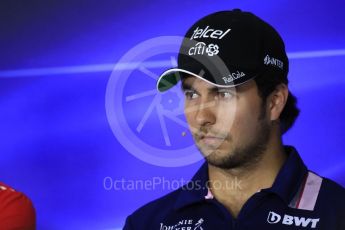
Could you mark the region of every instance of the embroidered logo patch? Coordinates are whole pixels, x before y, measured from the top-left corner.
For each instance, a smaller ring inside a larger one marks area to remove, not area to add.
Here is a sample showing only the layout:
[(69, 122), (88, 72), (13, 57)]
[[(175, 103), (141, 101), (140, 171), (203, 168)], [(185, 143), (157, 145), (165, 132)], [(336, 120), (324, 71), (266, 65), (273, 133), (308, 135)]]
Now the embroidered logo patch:
[(204, 220), (205, 219), (201, 218), (197, 221), (192, 220), (194, 219), (185, 219), (178, 221), (178, 223), (174, 225), (165, 225), (164, 223), (160, 223), (160, 230), (178, 230), (182, 229), (189, 230), (204, 230), (202, 226), (203, 222), (204, 224)]

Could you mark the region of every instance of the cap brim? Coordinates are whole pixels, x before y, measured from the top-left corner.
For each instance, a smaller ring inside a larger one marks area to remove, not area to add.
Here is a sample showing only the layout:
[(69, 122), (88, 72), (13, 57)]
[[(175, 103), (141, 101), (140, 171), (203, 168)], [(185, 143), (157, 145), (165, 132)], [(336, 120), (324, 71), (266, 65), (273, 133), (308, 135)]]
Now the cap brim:
[(173, 68), (167, 70), (161, 74), (161, 75), (157, 81), (157, 83), (156, 87), (159, 92), (164, 92), (168, 90), (177, 84), (181, 79), (182, 78), (180, 74), (181, 73), (196, 77), (214, 86), (219, 87), (233, 87), (240, 84), (226, 85), (217, 84), (206, 79), (197, 74), (187, 70), (178, 68)]

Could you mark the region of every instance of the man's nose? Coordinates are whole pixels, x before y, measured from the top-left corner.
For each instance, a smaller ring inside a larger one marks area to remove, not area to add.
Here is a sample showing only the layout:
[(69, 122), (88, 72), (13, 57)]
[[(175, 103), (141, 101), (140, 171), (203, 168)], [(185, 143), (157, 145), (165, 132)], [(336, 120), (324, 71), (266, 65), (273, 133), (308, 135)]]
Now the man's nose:
[(201, 126), (205, 126), (214, 124), (216, 121), (216, 112), (217, 114), (216, 108), (216, 104), (214, 100), (207, 100), (209, 101), (205, 101), (201, 102), (197, 109), (195, 116), (195, 119), (198, 125)]

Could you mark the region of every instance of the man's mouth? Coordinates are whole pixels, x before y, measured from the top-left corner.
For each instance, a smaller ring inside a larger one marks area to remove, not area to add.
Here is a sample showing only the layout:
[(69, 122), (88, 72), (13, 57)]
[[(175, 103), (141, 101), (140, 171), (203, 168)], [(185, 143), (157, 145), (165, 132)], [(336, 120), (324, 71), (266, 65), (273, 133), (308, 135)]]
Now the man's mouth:
[(199, 137), (199, 141), (204, 144), (207, 145), (217, 145), (219, 146), (225, 139), (225, 137), (224, 136), (210, 135), (202, 135), (200, 136)]

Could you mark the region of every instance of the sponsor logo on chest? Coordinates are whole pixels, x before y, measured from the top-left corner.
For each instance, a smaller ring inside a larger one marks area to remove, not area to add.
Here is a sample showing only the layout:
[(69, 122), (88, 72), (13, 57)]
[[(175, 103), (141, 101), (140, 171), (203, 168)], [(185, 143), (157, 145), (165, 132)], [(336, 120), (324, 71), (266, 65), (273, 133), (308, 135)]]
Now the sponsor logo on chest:
[(279, 224), (299, 227), (308, 228), (316, 228), (317, 225), (320, 219), (321, 218), (309, 218), (284, 214), (283, 216), (272, 211), (270, 211), (268, 215), (267, 222), (270, 224)]
[(184, 219), (179, 221), (174, 225), (165, 225), (164, 223), (160, 223), (160, 230), (204, 230), (202, 226), (202, 225), (205, 219), (201, 218), (197, 221), (192, 220), (194, 219)]

